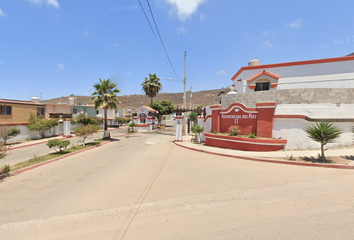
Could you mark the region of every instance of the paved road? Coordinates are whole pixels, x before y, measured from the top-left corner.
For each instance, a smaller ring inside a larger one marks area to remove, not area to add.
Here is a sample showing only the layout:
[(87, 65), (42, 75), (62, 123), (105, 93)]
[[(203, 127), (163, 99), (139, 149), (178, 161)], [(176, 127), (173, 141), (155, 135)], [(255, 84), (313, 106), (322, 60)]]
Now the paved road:
[(187, 150), (173, 145), (174, 132), (168, 130), (162, 133), (123, 135), (116, 141), (95, 149), (78, 154), (7, 179), (0, 183), (0, 239), (36, 239), (40, 240), (57, 239), (138, 239), (164, 240), (225, 239), (309, 239), (313, 240), (340, 239), (354, 239), (354, 222), (354, 172), (350, 170), (342, 170), (302, 167), (255, 162), (216, 156)]

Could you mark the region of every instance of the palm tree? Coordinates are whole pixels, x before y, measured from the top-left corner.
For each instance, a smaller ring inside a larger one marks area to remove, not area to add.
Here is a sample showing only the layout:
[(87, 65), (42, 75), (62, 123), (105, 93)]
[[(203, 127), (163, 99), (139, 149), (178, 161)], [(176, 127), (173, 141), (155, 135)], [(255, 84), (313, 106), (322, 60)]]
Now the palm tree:
[(151, 106), (153, 106), (153, 99), (162, 88), (162, 84), (160, 83), (160, 79), (156, 76), (156, 72), (155, 74), (151, 74), (150, 72), (149, 76), (149, 80), (148, 78), (145, 78), (145, 81), (141, 84), (142, 88), (142, 89), (145, 93), (145, 94), (151, 98)]
[(343, 132), (339, 128), (333, 125), (333, 123), (327, 122), (319, 122), (314, 125), (307, 127), (306, 130), (307, 133), (309, 138), (321, 144), (321, 158), (322, 160), (326, 160), (324, 152), (325, 151), (324, 146), (328, 143), (333, 142), (333, 140), (337, 138)]
[(103, 107), (104, 111), (104, 133), (103, 138), (108, 138), (110, 137), (107, 129), (107, 110), (110, 109), (117, 109), (117, 105), (114, 101), (121, 103), (120, 99), (115, 94), (121, 92), (116, 88), (117, 84), (113, 82), (112, 83), (110, 79), (105, 80), (105, 79), (101, 80), (99, 77), (99, 83), (96, 83), (92, 86), (95, 88), (95, 92), (91, 94), (94, 96), (91, 100), (94, 103), (96, 111), (98, 107)]

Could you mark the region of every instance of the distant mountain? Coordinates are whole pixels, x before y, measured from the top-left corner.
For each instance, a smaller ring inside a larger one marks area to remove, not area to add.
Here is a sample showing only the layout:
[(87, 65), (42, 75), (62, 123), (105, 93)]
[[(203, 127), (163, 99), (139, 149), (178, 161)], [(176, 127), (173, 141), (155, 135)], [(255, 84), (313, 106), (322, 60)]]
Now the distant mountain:
[[(204, 104), (208, 105), (212, 104), (216, 104), (218, 101), (218, 94), (222, 91), (227, 91), (228, 93), (229, 89), (217, 89), (213, 90), (208, 90), (196, 92), (192, 92), (192, 106), (193, 108), (199, 105)], [(131, 95), (118, 96), (122, 102), (117, 104), (119, 108), (132, 108), (134, 109), (139, 107), (142, 105), (146, 105), (150, 103), (150, 98), (145, 95), (141, 94), (137, 94)], [(67, 104), (70, 97), (74, 98), (75, 105), (91, 104), (91, 96), (81, 96), (72, 95), (46, 100), (40, 101), (43, 103), (63, 104)], [(183, 93), (159, 93), (153, 100), (171, 100), (175, 106), (179, 108), (183, 106)], [(190, 93), (187, 91), (186, 96), (187, 107), (190, 108)]]

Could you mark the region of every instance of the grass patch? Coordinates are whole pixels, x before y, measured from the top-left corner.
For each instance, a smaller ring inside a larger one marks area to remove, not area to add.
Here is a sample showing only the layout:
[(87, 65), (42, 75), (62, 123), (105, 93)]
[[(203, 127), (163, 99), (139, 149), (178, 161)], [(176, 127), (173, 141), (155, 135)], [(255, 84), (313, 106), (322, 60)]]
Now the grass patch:
[(102, 143), (107, 141), (105, 140), (97, 140), (97, 141), (86, 143), (85, 147), (81, 145), (77, 146), (73, 146), (70, 148), (60, 153), (61, 152), (54, 152), (47, 155), (37, 156), (39, 155), (34, 155), (30, 160), (15, 164), (11, 166), (11, 171), (13, 171), (24, 168), (43, 162), (62, 156), (67, 154), (81, 150), (87, 148), (101, 144)]

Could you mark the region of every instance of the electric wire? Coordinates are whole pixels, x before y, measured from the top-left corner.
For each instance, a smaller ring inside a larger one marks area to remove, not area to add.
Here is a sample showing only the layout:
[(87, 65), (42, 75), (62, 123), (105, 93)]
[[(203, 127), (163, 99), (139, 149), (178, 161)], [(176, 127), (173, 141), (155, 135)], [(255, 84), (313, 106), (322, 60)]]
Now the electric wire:
[(171, 67), (175, 74), (178, 80), (180, 80), (180, 79), (173, 66), (171, 61), (169, 57), (166, 49), (161, 36), (155, 20), (149, 3), (149, 0), (146, 0), (149, 8), (150, 10), (151, 15), (156, 29), (160, 39), (162, 45), (165, 52), (167, 58), (169, 62)]
[(148, 21), (150, 27), (153, 33), (154, 35), (155, 33), (151, 24), (148, 18), (142, 5), (140, 0), (138, 0), (142, 10), (145, 16), (147, 21)]

